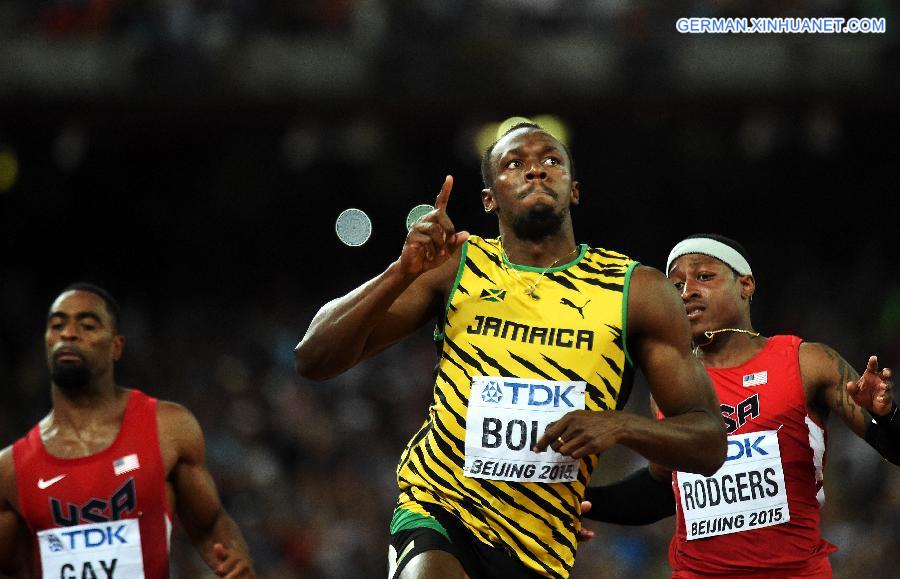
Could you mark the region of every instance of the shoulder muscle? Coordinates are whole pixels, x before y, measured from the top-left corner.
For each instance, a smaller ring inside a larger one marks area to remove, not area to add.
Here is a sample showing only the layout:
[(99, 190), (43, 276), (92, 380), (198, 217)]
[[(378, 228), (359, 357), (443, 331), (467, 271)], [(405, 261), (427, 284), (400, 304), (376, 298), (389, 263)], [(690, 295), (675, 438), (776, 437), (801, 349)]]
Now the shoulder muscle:
[(202, 462), (205, 451), (203, 433), (198, 421), (192, 413), (187, 408), (180, 404), (167, 401), (159, 401), (157, 408), (157, 417), (159, 428), (161, 444), (170, 445), (177, 452), (178, 460), (191, 462), (196, 461)]

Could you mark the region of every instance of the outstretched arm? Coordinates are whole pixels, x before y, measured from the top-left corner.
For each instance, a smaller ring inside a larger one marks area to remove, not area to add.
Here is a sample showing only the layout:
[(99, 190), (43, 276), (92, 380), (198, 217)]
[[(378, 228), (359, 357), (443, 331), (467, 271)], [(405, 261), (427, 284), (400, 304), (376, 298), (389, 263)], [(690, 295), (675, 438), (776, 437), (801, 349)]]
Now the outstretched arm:
[(294, 353), (295, 366), (298, 374), (311, 379), (324, 379), (337, 375), (369, 357), (378, 353), (423, 325), (433, 316), (454, 277), (459, 261), (459, 249), (468, 237), (468, 232), (457, 232), (446, 211), (453, 180), (449, 175), (436, 199), (435, 209), (413, 225), (407, 237), (400, 256), (383, 273), (344, 296), (331, 301), (320, 309)]
[(175, 448), (178, 455), (177, 461), (168, 477), (174, 489), (178, 516), (189, 537), (205, 561), (217, 576), (232, 579), (251, 579), (256, 577), (246, 543), (238, 527), (222, 506), (217, 489), (205, 463), (205, 445), (201, 428), (192, 414), (181, 405), (160, 401), (158, 412), (161, 440)]
[(830, 411), (838, 415), (854, 433), (864, 439), (886, 459), (900, 466), (900, 419), (893, 396), (893, 386), (890, 380), (891, 372), (887, 367), (879, 371), (877, 357), (871, 356), (861, 377), (835, 350), (821, 343), (805, 343), (801, 346), (800, 355), (801, 369), (804, 381), (823, 415)]
[(633, 272), (627, 310), (627, 330), (634, 357), (646, 376), (654, 399), (666, 418), (661, 420), (624, 411), (608, 412), (573, 411), (549, 426), (535, 447), (538, 452), (549, 446), (558, 452), (577, 458), (600, 453), (617, 444), (628, 446), (661, 468), (711, 475), (721, 466), (725, 458), (726, 436), (711, 380), (691, 351), (691, 335), (683, 304), (670, 282), (657, 270), (639, 265)]

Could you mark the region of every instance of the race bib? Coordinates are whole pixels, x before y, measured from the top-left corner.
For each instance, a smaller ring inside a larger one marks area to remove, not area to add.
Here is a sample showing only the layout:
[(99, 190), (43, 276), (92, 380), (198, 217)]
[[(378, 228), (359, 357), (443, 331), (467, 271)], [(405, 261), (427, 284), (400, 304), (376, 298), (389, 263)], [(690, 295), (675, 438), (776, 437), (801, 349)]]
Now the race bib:
[(520, 482), (570, 482), (577, 479), (580, 461), (560, 454), (549, 448), (540, 454), (531, 450), (548, 425), (572, 410), (584, 410), (586, 382), (582, 381), (567, 382), (481, 376), (473, 378), (466, 422), (465, 457), (464, 473), (467, 477)]
[(697, 539), (752, 530), (788, 522), (790, 518), (777, 430), (771, 430), (728, 436), (726, 463), (710, 477), (678, 471), (677, 478), (688, 541)]
[(116, 521), (48, 529), (37, 533), (44, 579), (77, 579), (85, 577), (95, 577), (99, 579), (144, 579), (144, 572), (139, 525), (138, 519), (125, 519)]

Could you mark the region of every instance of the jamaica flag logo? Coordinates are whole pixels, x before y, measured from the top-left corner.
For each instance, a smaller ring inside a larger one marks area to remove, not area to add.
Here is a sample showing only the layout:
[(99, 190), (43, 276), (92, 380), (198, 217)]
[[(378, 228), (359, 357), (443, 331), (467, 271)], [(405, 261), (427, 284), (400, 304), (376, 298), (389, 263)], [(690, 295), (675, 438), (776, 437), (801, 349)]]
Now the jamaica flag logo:
[(499, 302), (504, 300), (506, 294), (506, 290), (495, 288), (489, 289), (483, 289), (479, 297), (484, 301), (495, 302)]

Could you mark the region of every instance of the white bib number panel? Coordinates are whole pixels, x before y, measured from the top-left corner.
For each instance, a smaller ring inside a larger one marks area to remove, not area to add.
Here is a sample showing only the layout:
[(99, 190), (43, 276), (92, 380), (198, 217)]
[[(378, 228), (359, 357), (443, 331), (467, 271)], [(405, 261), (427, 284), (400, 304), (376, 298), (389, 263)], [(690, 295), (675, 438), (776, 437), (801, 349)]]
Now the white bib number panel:
[(37, 533), (39, 544), (43, 579), (77, 579), (83, 577), (134, 579), (144, 579), (144, 571), (139, 522), (136, 518), (114, 521), (48, 529)]
[(557, 381), (480, 376), (473, 378), (466, 422), (465, 457), (464, 473), (467, 477), (506, 481), (556, 483), (576, 481), (578, 476), (580, 461), (560, 454), (549, 448), (543, 453), (535, 453), (532, 449), (548, 425), (571, 411), (584, 409), (586, 383), (582, 381)]
[(726, 463), (715, 473), (709, 477), (679, 471), (677, 475), (681, 506), (685, 522), (687, 541), (751, 530), (789, 522), (790, 518), (777, 430), (771, 430), (728, 436)]

